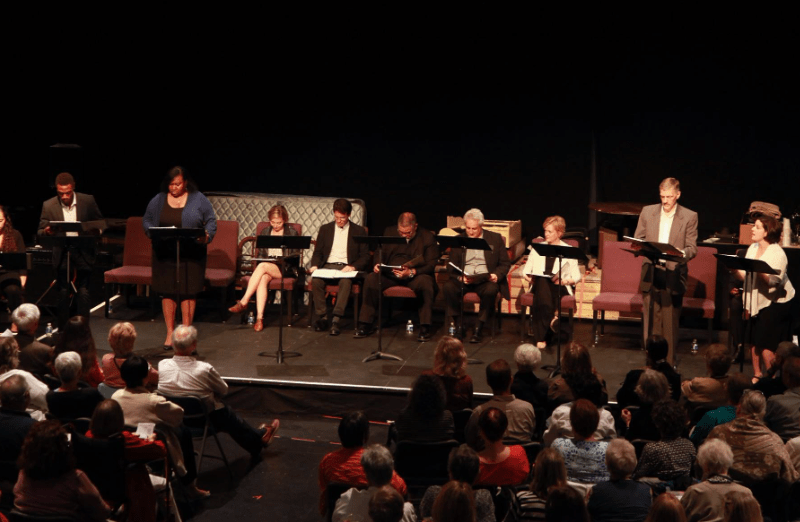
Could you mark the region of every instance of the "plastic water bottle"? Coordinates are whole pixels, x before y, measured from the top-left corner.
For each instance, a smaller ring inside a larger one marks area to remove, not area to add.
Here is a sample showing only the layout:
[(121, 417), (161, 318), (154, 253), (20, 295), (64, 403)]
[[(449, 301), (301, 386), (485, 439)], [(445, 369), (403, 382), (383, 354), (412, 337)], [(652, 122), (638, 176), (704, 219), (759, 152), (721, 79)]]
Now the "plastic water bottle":
[(448, 335), (453, 336), (455, 336), (456, 330), (454, 323), (454, 321), (451, 321), (448, 331)]
[(695, 355), (699, 353), (699, 347), (697, 339), (693, 339), (691, 350), (692, 355)]
[(247, 317), (247, 323), (249, 326), (253, 326), (255, 323), (254, 313), (251, 311), (250, 311)]
[(52, 323), (48, 322), (46, 326), (46, 328), (45, 332), (48, 337), (52, 336), (53, 330), (53, 328)]
[(414, 326), (412, 320), (409, 319), (406, 325), (406, 333), (410, 334), (413, 333), (414, 329)]

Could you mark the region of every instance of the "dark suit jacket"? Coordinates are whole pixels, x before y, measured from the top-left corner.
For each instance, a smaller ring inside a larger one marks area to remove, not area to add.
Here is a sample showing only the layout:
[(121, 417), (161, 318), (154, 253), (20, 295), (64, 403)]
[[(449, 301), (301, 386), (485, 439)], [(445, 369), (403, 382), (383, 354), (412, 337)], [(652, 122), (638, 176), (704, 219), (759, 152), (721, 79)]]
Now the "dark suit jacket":
[(19, 332), (16, 337), (19, 348), (19, 369), (27, 371), (40, 378), (44, 375), (48, 374), (53, 375), (50, 365), (53, 360), (53, 348), (36, 340), (31, 334)]
[[(483, 237), (492, 249), (484, 252), (488, 273), (497, 275), (499, 289), (504, 298), (510, 299), (510, 294), (506, 277), (510, 268), (511, 263), (505, 246), (505, 242), (500, 234), (483, 229)], [(451, 249), (450, 256), (450, 262), (457, 266), (461, 267), (462, 257), (462, 249)], [(448, 271), (452, 273), (456, 271), (448, 265)]]
[[(86, 194), (75, 192), (75, 196), (77, 199), (77, 220), (82, 222), (89, 221), (102, 220), (103, 217), (97, 205), (93, 196)], [(49, 225), (51, 221), (63, 221), (64, 217), (62, 207), (58, 197), (54, 197), (46, 200), (43, 204), (38, 230), (38, 234), (43, 234), (45, 228)], [(91, 247), (81, 248), (78, 256), (73, 257), (73, 261), (78, 267), (85, 268), (89, 268), (94, 264), (95, 258), (95, 249), (93, 245)], [(54, 266), (58, 266), (62, 257), (61, 248), (53, 248), (53, 258)]]
[[(366, 230), (362, 227), (350, 221), (347, 245), (347, 264), (354, 267), (360, 271), (367, 270), (370, 259), (368, 247), (366, 243), (361, 244), (355, 243), (352, 238), (356, 236), (366, 236)], [(315, 267), (321, 267), (326, 263), (330, 254), (333, 244), (336, 222), (331, 222), (321, 226), (318, 233), (315, 247), (311, 259), (310, 266)]]
[[(678, 204), (670, 231), (669, 243), (685, 252), (685, 260), (679, 263), (672, 261), (667, 261), (667, 286), (674, 294), (683, 294), (686, 289), (688, 274), (687, 262), (697, 255), (697, 234), (698, 218), (697, 213), (679, 205)], [(651, 242), (658, 242), (661, 211), (661, 204), (645, 206), (640, 215), (636, 231), (634, 237)], [(641, 291), (648, 292), (652, 283), (652, 273), (649, 260), (645, 259), (642, 270), (642, 278)]]
[[(418, 227), (416, 235), (409, 243), (396, 245), (390, 244), (383, 247), (382, 259), (384, 264), (391, 265), (398, 265), (408, 261), (419, 256), (423, 257), (424, 263), (413, 267), (419, 275), (427, 274), (434, 277), (435, 268), (439, 257), (439, 248), (433, 233), (425, 229)], [(386, 227), (384, 232), (384, 236), (396, 237), (400, 236), (396, 226)], [(373, 265), (378, 262), (376, 252), (373, 258)]]

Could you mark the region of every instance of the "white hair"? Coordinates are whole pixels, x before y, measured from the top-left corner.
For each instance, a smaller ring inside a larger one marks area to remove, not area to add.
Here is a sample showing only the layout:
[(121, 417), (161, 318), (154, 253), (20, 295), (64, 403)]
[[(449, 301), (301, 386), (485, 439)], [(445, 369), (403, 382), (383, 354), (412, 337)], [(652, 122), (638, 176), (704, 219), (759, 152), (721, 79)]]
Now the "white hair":
[(484, 224), (484, 215), (480, 210), (476, 208), (472, 208), (465, 213), (463, 218), (465, 221), (470, 220), (477, 220), (481, 226)]
[(38, 322), (40, 318), (40, 311), (36, 305), (31, 303), (23, 303), (12, 312), (12, 321), (17, 327), (19, 331), (26, 333), (30, 331), (34, 324)]
[(185, 351), (197, 342), (198, 334), (197, 329), (193, 326), (179, 325), (181, 326), (176, 327), (172, 336), (173, 346), (175, 350)]
[(734, 459), (732, 449), (724, 440), (716, 439), (707, 439), (699, 448), (697, 452), (697, 461), (703, 470), (705, 475), (726, 474), (733, 463)]
[(71, 382), (75, 381), (80, 377), (82, 369), (82, 361), (80, 355), (76, 352), (70, 351), (59, 354), (56, 358), (54, 364), (57, 373), (62, 382)]
[(531, 371), (536, 369), (540, 363), (542, 358), (540, 349), (530, 343), (526, 343), (518, 346), (515, 351), (514, 356), (514, 360), (520, 370)]

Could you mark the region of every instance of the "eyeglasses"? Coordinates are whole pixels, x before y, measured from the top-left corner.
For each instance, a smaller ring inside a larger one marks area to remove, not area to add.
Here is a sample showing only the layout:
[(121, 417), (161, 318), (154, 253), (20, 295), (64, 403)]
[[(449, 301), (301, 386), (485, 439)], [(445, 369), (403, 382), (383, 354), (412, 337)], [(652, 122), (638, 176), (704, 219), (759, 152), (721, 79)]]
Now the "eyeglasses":
[(750, 389), (746, 389), (743, 393), (743, 397), (748, 395), (752, 393), (757, 393), (763, 396), (764, 396), (764, 394), (761, 390), (749, 388)]

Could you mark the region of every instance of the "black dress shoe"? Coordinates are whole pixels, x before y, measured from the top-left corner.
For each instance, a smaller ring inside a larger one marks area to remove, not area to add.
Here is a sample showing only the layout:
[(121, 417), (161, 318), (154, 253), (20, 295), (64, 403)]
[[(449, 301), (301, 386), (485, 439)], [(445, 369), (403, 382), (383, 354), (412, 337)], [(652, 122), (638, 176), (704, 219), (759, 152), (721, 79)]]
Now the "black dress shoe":
[(469, 342), (474, 344), (482, 342), (482, 325), (478, 325), (475, 329), (473, 334), (469, 341)]
[(331, 326), (330, 333), (331, 336), (336, 336), (340, 335), (341, 331), (341, 329), (338, 321), (334, 321)]
[(322, 332), (327, 330), (328, 329), (327, 320), (323, 319), (320, 319), (316, 321), (314, 330), (317, 332)]
[(421, 342), (429, 341), (430, 340), (432, 336), (430, 332), (430, 327), (427, 325), (421, 325), (417, 340)]
[(361, 324), (357, 329), (354, 335), (355, 338), (364, 338), (370, 336), (374, 331), (374, 327), (370, 324)]

